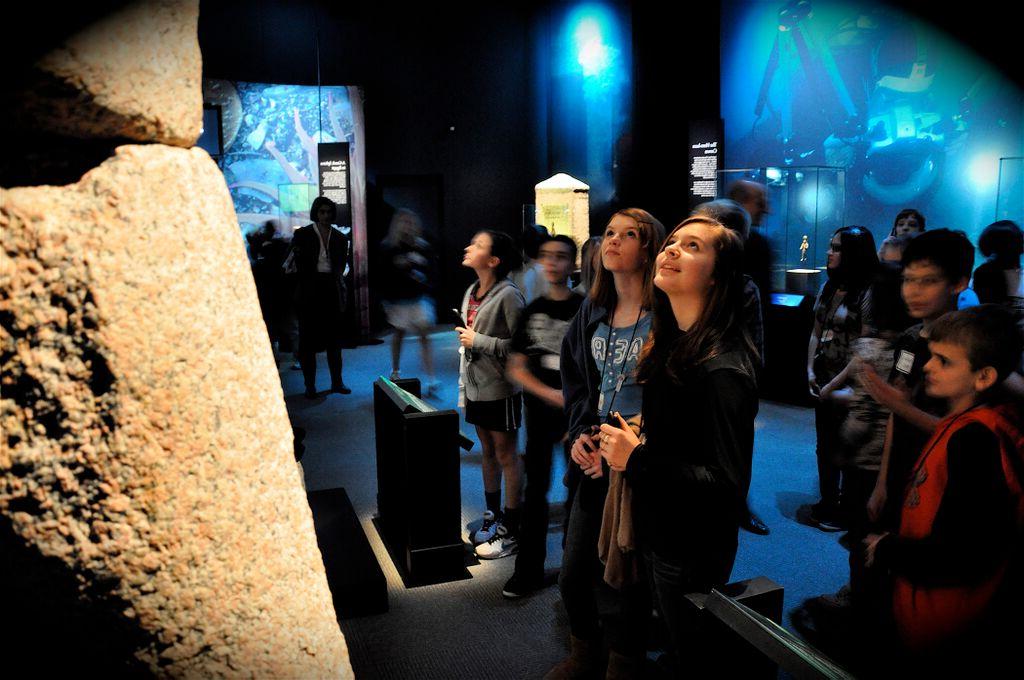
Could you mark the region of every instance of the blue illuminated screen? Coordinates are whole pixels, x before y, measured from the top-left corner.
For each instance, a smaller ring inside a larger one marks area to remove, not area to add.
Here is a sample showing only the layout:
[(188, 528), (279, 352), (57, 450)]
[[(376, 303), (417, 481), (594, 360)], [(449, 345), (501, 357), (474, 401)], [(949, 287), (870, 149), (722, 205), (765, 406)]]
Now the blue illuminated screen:
[(812, 2), (805, 0), (766, 2), (724, 0), (722, 7), (722, 63), (721, 108), (726, 127), (726, 168), (828, 166), (845, 171), (845, 203), (841, 222), (871, 227), (878, 242), (890, 232), (896, 212), (910, 206), (926, 215), (928, 227), (946, 227), (965, 230), (974, 242), (983, 227), (995, 220), (1000, 157), (1024, 156), (1023, 91), (953, 37), (919, 19), (882, 4), (867, 2)]

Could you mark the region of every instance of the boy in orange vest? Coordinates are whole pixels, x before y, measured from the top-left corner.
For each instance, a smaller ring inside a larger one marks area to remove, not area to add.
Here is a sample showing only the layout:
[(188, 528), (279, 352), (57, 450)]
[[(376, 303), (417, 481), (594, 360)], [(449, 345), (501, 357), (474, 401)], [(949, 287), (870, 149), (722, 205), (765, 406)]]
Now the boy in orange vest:
[(929, 342), (931, 357), (924, 368), (926, 394), (947, 401), (948, 410), (917, 458), (903, 495), (897, 532), (869, 535), (865, 540), (866, 563), (888, 568), (893, 578), (892, 613), (900, 649), (907, 653), (906, 659), (915, 668), (932, 667), (947, 670), (962, 664), (976, 671), (1014, 653), (1011, 620), (1017, 620), (1021, 591), (1019, 558), (1024, 517), (1024, 497), (1021, 486), (1024, 473), (1024, 443), (1019, 412), (999, 394), (999, 385), (1021, 361), (1022, 339), (1010, 312), (995, 305), (984, 305), (944, 315), (930, 327)]

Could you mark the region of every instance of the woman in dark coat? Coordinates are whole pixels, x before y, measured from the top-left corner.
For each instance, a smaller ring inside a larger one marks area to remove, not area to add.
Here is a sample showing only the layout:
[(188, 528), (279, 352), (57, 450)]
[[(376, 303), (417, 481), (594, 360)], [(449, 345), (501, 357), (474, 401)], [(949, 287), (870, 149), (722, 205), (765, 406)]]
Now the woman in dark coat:
[(303, 371), (306, 398), (316, 398), (316, 352), (326, 351), (331, 380), (331, 391), (346, 394), (352, 392), (342, 381), (342, 360), (343, 314), (346, 304), (346, 289), (344, 275), (349, 249), (349, 240), (333, 223), (336, 218), (336, 204), (323, 196), (314, 199), (310, 212), (313, 223), (296, 230), (293, 239), (294, 259), (298, 281), (299, 345), (298, 357)]

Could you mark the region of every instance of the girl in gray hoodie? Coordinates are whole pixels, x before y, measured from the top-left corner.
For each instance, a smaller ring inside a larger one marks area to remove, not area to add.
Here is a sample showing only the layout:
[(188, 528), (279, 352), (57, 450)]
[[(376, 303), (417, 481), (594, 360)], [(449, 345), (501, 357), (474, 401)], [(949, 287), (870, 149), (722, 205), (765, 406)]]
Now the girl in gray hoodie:
[[(517, 453), (517, 431), (521, 423), (522, 400), (520, 390), (507, 380), (505, 366), (510, 349), (512, 336), (525, 304), (522, 292), (505, 276), (520, 266), (521, 257), (511, 238), (504, 233), (488, 230), (477, 233), (465, 250), (463, 265), (474, 270), (478, 279), (466, 290), (461, 307), (461, 318), (465, 324), (456, 328), (460, 344), (460, 404), (465, 406), (466, 421), (475, 426), (482, 451), (482, 467), (486, 506), (482, 527), (472, 537), (479, 556), (487, 558), (503, 557), (514, 553), (517, 548), (518, 517), (523, 475), (521, 461)], [(505, 484), (505, 509), (501, 504), (502, 476)]]

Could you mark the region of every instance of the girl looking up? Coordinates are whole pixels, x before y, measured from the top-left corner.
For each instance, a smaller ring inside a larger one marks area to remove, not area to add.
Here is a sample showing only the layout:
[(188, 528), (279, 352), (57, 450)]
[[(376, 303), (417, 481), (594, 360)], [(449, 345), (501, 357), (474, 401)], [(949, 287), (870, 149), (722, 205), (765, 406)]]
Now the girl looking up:
[[(522, 466), (516, 451), (517, 431), (521, 424), (522, 392), (506, 379), (506, 363), (511, 347), (511, 339), (525, 305), (523, 295), (515, 285), (506, 279), (508, 273), (520, 267), (521, 259), (511, 237), (501, 232), (486, 230), (477, 233), (466, 248), (462, 264), (476, 272), (477, 280), (466, 290), (461, 307), (461, 318), (466, 323), (456, 328), (460, 345), (460, 403), (465, 406), (465, 421), (475, 426), (482, 451), (482, 467), (486, 507), (482, 527), (471, 537), (474, 545), (487, 544), (493, 539), (501, 542), (500, 549), (489, 551), (488, 558), (504, 557), (515, 552), (522, 479)], [(504, 512), (501, 503), (501, 485), (504, 477), (506, 499)]]
[(699, 613), (686, 599), (686, 593), (707, 591), (728, 581), (736, 553), (738, 528), (746, 513), (746, 497), (750, 480), (755, 418), (758, 408), (754, 363), (759, 357), (745, 325), (743, 310), (742, 240), (736, 233), (708, 217), (696, 216), (683, 221), (669, 236), (655, 263), (652, 337), (642, 353), (637, 376), (643, 387), (642, 433), (644, 444), (617, 413), (614, 422), (600, 426), (600, 453), (614, 472), (624, 472), (633, 493), (633, 526), (650, 578), (652, 593), (667, 628), (676, 676), (709, 677), (716, 659), (700, 652), (710, 647), (702, 637)]

